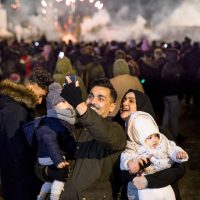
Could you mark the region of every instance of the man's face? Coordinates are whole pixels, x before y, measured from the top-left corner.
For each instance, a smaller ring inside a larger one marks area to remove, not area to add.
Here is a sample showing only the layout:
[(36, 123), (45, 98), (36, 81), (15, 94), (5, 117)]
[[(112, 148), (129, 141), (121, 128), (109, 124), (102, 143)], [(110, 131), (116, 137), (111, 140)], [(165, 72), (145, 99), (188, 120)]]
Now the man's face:
[(120, 115), (123, 120), (126, 120), (130, 115), (132, 113), (137, 111), (136, 98), (134, 93), (132, 92), (128, 92), (130, 93), (127, 93), (125, 97), (122, 100), (122, 102), (120, 106)]
[(42, 102), (43, 97), (46, 95), (47, 91), (46, 90), (41, 88), (41, 87), (38, 86), (38, 84), (28, 84), (27, 87), (33, 91), (38, 98), (38, 104), (41, 104)]
[(86, 101), (86, 103), (89, 107), (95, 111), (104, 118), (108, 116), (110, 112), (113, 112), (116, 105), (113, 101), (110, 95), (110, 89), (108, 88), (103, 87), (99, 86), (94, 86), (91, 90)]

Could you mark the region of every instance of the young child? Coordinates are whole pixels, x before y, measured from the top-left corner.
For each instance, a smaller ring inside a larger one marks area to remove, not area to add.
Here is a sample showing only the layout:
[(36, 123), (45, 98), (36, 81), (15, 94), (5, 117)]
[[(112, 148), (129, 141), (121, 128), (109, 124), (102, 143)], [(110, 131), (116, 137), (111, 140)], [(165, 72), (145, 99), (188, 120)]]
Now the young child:
[[(60, 84), (56, 83), (52, 83), (49, 87), (49, 91), (46, 98), (47, 114), (42, 120), (40, 127), (36, 130), (36, 135), (38, 142), (38, 162), (43, 165), (54, 165), (58, 168), (64, 168), (68, 166), (68, 164), (65, 159), (66, 151), (69, 156), (73, 154), (74, 143), (74, 139), (72, 135), (72, 126), (75, 122), (75, 113), (70, 104), (63, 98), (60, 95), (62, 88)], [(63, 189), (65, 180), (55, 180), (52, 182), (46, 182), (42, 185), (40, 193), (38, 196), (37, 200), (44, 200), (50, 192), (50, 200), (58, 200)]]
[[(152, 173), (168, 168), (170, 168), (173, 163), (176, 162), (180, 163), (188, 160), (188, 155), (181, 147), (177, 146), (174, 142), (169, 140), (161, 133), (160, 133), (157, 125), (155, 121), (151, 115), (144, 112), (138, 111), (131, 114), (129, 119), (127, 123), (127, 132), (129, 140), (127, 141), (127, 145), (125, 151), (121, 155), (121, 159), (120, 166), (121, 170), (128, 170), (132, 174), (142, 173), (140, 169), (140, 163), (142, 163), (144, 158), (150, 160), (151, 165), (142, 171), (143, 175), (147, 174)], [(137, 191), (132, 182), (129, 182), (127, 191), (128, 199), (131, 200), (135, 199), (144, 200), (155, 200), (155, 199), (159, 200), (163, 199), (168, 200), (175, 200), (175, 196), (173, 190), (170, 185), (162, 188), (150, 189), (147, 188), (142, 190)]]

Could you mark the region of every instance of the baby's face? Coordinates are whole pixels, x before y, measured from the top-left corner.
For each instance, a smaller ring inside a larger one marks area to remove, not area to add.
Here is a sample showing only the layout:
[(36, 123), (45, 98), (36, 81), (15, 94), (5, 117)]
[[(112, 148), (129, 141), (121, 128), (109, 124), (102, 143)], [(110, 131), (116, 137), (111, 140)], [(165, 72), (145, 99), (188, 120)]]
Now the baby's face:
[(155, 133), (157, 134), (153, 134), (149, 136), (145, 139), (145, 144), (150, 148), (156, 148), (159, 144), (160, 139), (159, 134)]
[(66, 101), (62, 101), (64, 102), (61, 102), (54, 106), (55, 109), (72, 109), (72, 106)]

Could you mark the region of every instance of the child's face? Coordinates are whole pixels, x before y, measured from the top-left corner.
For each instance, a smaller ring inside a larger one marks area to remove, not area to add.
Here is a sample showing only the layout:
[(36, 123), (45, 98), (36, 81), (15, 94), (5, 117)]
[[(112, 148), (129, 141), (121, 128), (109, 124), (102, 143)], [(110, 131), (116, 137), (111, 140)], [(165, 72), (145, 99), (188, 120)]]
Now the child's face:
[(64, 102), (61, 102), (54, 106), (55, 109), (72, 109), (72, 106), (66, 101), (62, 101)]
[(150, 148), (155, 148), (159, 145), (160, 137), (159, 139), (159, 134), (153, 134), (149, 136), (145, 139), (145, 144)]

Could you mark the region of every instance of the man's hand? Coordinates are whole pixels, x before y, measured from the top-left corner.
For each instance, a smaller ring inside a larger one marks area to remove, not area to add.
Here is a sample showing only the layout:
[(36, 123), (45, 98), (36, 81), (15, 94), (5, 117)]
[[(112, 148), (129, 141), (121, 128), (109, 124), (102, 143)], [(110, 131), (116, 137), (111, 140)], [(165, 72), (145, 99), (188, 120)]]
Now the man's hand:
[(65, 161), (62, 162), (57, 165), (57, 168), (64, 168), (70, 165), (69, 164), (69, 163)]
[(59, 169), (54, 165), (49, 165), (51, 166), (46, 166), (45, 169), (45, 175), (49, 178), (53, 180), (56, 180), (64, 182), (67, 180), (69, 171), (68, 167), (63, 168)]
[(148, 183), (148, 182), (144, 175), (140, 175), (142, 176), (138, 176), (134, 178), (132, 182), (133, 182), (133, 184), (136, 188), (140, 190), (141, 189), (145, 189), (147, 187)]
[(76, 106), (83, 102), (82, 98), (82, 94), (80, 88), (78, 84), (78, 80), (76, 84), (72, 83), (72, 82), (68, 76), (66, 76), (67, 83), (65, 83), (63, 90), (62, 88), (61, 96), (71, 105), (75, 108), (78, 107)]

